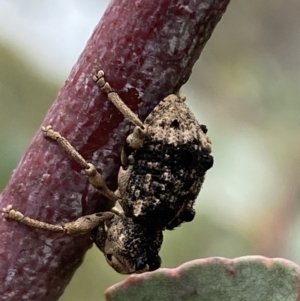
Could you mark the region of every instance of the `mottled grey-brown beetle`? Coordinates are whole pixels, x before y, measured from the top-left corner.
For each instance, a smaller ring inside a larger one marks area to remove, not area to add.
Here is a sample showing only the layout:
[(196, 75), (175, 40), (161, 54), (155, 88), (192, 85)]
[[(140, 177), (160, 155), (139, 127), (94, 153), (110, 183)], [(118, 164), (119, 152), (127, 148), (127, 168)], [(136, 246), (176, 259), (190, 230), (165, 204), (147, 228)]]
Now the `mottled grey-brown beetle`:
[(175, 94), (169, 95), (159, 103), (143, 122), (130, 110), (117, 94), (105, 80), (103, 71), (93, 72), (93, 79), (108, 96), (109, 100), (122, 112), (125, 117), (135, 125), (133, 132), (127, 138), (121, 154), (121, 165), (118, 177), (118, 189), (114, 193), (109, 189), (101, 175), (92, 164), (87, 162), (74, 148), (70, 143), (50, 126), (43, 127), (44, 136), (56, 141), (78, 162), (85, 171), (91, 184), (107, 197), (114, 202), (118, 201), (122, 208), (123, 212), (114, 207), (110, 212), (103, 212), (81, 217), (75, 221), (59, 226), (49, 224), (26, 217), (20, 212), (13, 209), (11, 205), (3, 209), (4, 215), (8, 218), (14, 219), (28, 225), (53, 231), (64, 232), (70, 235), (76, 235), (91, 232), (91, 237), (94, 242), (104, 254), (108, 263), (118, 272), (124, 274), (152, 271), (160, 267), (161, 260), (158, 254), (163, 240), (162, 231), (166, 229), (172, 230), (183, 222), (188, 222), (193, 220), (195, 213), (193, 205), (204, 181), (205, 173), (213, 164), (213, 158), (211, 154), (211, 141), (206, 135), (207, 131), (206, 126), (200, 125), (185, 103), (185, 98)]

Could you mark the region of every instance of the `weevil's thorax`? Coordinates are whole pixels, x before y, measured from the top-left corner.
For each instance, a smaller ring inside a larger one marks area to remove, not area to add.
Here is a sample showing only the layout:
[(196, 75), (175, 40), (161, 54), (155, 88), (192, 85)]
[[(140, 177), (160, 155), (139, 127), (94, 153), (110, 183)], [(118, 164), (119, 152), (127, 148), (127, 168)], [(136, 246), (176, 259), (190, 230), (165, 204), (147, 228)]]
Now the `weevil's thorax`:
[(200, 125), (182, 99), (176, 95), (170, 95), (160, 102), (145, 120), (146, 134), (141, 147), (132, 152), (134, 163), (127, 167), (129, 172), (119, 172), (126, 177), (126, 187), (123, 187), (122, 196), (120, 202), (126, 216), (130, 217), (136, 222), (148, 228), (172, 229), (185, 221), (191, 221), (195, 213), (193, 207), (194, 202), (201, 188), (205, 173), (214, 164), (211, 154), (211, 143), (206, 134), (206, 128)]

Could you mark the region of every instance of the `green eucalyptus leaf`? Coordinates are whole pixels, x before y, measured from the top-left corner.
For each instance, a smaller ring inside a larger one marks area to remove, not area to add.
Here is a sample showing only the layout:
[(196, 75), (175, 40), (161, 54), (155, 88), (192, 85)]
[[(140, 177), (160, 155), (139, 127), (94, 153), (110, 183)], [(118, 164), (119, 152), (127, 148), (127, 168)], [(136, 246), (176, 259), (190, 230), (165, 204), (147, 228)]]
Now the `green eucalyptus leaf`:
[(186, 301), (222, 301), (226, 300), (235, 301), (294, 301), (299, 300), (299, 275), (300, 270), (299, 266), (292, 262), (284, 259), (272, 259), (260, 256), (247, 256), (234, 259), (216, 258), (218, 257), (190, 261), (174, 269), (169, 269), (163, 268), (156, 271), (137, 275), (132, 275), (126, 280), (111, 287), (105, 292), (106, 300), (115, 301), (133, 301), (137, 300), (142, 301), (161, 301), (159, 300)]

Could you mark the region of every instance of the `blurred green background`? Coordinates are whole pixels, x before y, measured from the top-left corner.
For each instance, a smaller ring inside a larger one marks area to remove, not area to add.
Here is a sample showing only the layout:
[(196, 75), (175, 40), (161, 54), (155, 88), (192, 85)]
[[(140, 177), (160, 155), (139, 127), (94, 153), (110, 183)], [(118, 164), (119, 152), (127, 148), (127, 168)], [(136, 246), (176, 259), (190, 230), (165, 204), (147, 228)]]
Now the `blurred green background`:
[[(162, 250), (163, 267), (175, 267), (189, 260), (211, 256), (234, 257), (253, 254), (288, 258), (300, 264), (300, 239), (298, 232), (300, 225), (300, 134), (300, 104), (299, 100), (300, 90), (300, 2), (295, 0), (284, 1), (280, 0), (232, 0), (226, 12), (207, 45), (193, 71), (192, 77), (182, 90), (187, 95), (188, 103), (200, 121), (208, 126), (213, 145), (215, 165), (208, 173), (206, 181), (196, 206), (197, 214), (196, 219), (171, 232), (165, 232)], [(0, 9), (0, 189), (4, 188), (10, 176), (40, 125), (53, 101), (109, 1), (57, 1), (50, 2), (35, 0), (1, 0)], [(87, 253), (84, 263), (77, 272), (60, 301), (104, 300), (103, 293), (106, 288), (128, 277), (118, 274), (109, 268), (100, 252), (95, 247)]]

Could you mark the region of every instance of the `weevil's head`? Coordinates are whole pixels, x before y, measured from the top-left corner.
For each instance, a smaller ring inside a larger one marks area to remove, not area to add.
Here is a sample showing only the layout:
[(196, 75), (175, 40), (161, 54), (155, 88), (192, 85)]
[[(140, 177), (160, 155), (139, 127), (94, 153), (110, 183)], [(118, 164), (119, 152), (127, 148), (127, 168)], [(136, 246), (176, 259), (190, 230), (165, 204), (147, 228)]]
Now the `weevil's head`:
[(104, 254), (108, 264), (120, 274), (124, 274), (141, 273), (149, 271), (153, 271), (159, 268), (161, 264), (161, 259), (158, 254), (162, 244), (163, 238), (162, 230), (152, 229), (147, 229), (137, 224), (133, 223), (132, 219), (128, 218), (123, 215), (115, 215), (112, 219), (106, 222), (102, 225), (94, 229), (91, 237), (94, 242)]

